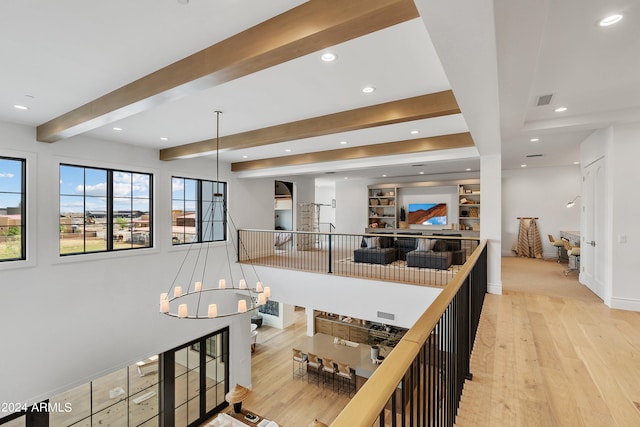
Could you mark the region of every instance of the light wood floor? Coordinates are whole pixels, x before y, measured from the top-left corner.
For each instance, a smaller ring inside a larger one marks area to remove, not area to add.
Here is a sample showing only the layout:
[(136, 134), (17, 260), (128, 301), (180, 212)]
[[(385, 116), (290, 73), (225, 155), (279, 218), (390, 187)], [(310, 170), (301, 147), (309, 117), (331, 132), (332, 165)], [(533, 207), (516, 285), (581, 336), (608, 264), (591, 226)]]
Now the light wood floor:
[[(575, 274), (564, 276), (566, 265), (544, 260), (519, 258), (503, 258), (503, 296), (487, 295), (472, 359), (473, 380), (465, 384), (457, 425), (462, 427), (479, 426), (640, 426), (640, 313), (608, 309), (601, 300), (578, 282)], [(252, 359), (253, 390), (243, 406), (276, 421), (284, 427), (303, 427), (316, 417), (329, 425), (347, 403), (347, 397), (292, 378), (291, 343), (306, 332), (304, 312), (298, 311), (299, 320), (292, 327), (282, 330), (265, 327), (259, 329), (258, 343)]]
[(503, 296), (487, 295), (472, 359), (473, 380), (465, 384), (457, 425), (464, 426), (640, 426), (640, 313), (610, 309), (587, 288), (579, 284), (575, 274), (565, 277), (563, 273), (567, 266), (553, 261), (521, 258), (503, 258)]

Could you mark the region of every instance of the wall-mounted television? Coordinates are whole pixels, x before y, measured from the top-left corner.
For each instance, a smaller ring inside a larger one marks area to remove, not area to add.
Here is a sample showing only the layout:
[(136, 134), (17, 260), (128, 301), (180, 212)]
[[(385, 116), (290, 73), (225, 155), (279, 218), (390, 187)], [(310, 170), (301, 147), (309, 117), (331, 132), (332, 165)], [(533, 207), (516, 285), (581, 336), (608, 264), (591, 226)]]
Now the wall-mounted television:
[(433, 225), (447, 225), (447, 203), (413, 203), (408, 205), (408, 224)]

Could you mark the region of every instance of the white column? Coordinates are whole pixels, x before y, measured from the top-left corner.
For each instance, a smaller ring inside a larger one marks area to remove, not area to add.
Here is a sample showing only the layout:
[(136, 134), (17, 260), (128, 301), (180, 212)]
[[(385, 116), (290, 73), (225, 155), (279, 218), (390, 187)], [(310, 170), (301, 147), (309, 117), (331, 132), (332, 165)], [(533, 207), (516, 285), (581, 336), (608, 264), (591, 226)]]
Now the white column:
[(487, 251), (488, 261), (488, 292), (494, 294), (502, 294), (501, 271), (501, 245), (502, 201), (502, 179), (501, 156), (500, 154), (481, 156), (480, 161), (481, 209), (480, 213), (481, 217), (480, 239), (488, 239)]
[(313, 336), (315, 333), (315, 324), (314, 313), (314, 309), (310, 307), (305, 307), (305, 312), (307, 319), (307, 336)]

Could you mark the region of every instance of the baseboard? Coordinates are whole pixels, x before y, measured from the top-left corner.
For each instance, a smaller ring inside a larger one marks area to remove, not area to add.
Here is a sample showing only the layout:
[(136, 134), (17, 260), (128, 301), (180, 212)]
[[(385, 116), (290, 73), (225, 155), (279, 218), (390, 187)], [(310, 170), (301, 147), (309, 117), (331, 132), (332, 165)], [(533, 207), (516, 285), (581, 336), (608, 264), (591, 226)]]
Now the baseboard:
[(487, 286), (487, 292), (491, 294), (501, 295), (502, 293), (502, 286), (501, 282), (499, 283), (488, 283)]
[(640, 300), (636, 299), (624, 298), (618, 298), (612, 297), (610, 307), (615, 309), (619, 309), (623, 310), (640, 312)]

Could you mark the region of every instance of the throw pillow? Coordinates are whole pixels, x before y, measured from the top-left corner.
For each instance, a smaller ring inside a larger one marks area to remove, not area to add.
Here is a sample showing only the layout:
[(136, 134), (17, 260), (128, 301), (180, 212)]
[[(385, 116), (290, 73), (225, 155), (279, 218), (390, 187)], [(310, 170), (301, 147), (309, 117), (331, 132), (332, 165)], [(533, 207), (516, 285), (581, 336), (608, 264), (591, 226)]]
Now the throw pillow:
[(371, 249), (375, 249), (380, 247), (379, 237), (364, 237), (365, 240), (367, 248)]
[(436, 240), (430, 239), (419, 239), (418, 244), (417, 250), (420, 251), (430, 251), (434, 249), (434, 246), (436, 242)]

